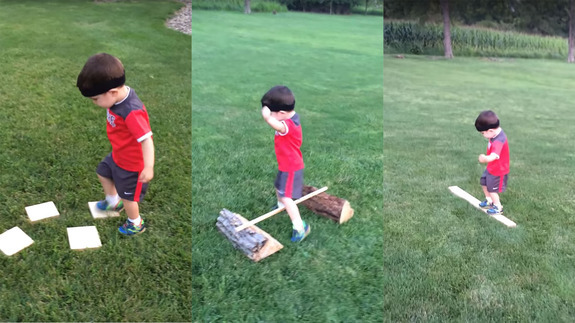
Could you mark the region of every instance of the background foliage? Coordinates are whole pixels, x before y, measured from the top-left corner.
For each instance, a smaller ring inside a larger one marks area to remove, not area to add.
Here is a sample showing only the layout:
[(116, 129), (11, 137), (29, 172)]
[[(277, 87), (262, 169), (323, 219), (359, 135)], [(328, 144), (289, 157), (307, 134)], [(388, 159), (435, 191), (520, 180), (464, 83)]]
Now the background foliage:
[[(383, 15), (383, 0), (251, 0), (251, 10), (254, 12), (284, 12), (288, 10), (310, 12), (340, 14), (348, 14), (353, 13), (358, 14)], [(195, 0), (193, 3), (193, 9), (216, 10), (244, 11), (244, 0)]]
[[(567, 8), (569, 8), (569, 0), (540, 1), (536, 0), (449, 0), (450, 17), (452, 24), (475, 25), (503, 30), (510, 30), (546, 35), (567, 37), (568, 32), (568, 19)], [(421, 1), (384, 0), (384, 18), (416, 20), (421, 23), (428, 22), (437, 23), (442, 21), (439, 5), (439, 0)]]
[[(452, 49), (456, 56), (486, 56), (532, 58), (563, 58), (567, 56), (566, 40), (560, 37), (542, 36), (509, 31), (500, 31), (492, 29), (463, 26), (453, 26), (451, 30)], [(387, 53), (404, 53), (434, 55), (442, 55), (444, 49), (443, 42), (443, 25), (429, 23), (423, 24), (412, 21), (401, 21), (386, 19), (384, 25), (384, 45)]]

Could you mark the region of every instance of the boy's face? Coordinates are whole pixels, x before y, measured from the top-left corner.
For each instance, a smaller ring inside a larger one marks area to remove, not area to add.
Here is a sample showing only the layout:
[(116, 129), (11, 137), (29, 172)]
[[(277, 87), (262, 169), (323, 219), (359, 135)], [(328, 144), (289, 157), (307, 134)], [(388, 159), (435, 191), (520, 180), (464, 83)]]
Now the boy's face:
[(90, 97), (93, 103), (103, 108), (107, 109), (113, 106), (116, 102), (116, 97), (114, 92), (113, 94), (114, 89), (104, 93), (96, 96)]
[(483, 136), (483, 137), (487, 139), (491, 139), (495, 137), (497, 133), (496, 130), (497, 129), (490, 129), (486, 131), (481, 131), (481, 133)]

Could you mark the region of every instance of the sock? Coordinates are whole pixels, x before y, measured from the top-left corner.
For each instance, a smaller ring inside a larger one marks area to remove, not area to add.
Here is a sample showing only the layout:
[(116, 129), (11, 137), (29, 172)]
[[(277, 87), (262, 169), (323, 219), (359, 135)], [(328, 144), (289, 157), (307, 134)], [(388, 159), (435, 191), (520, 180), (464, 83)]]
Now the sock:
[(106, 200), (109, 205), (115, 206), (119, 203), (120, 199), (120, 198), (118, 194), (114, 195), (106, 195)]
[(299, 232), (302, 232), (304, 229), (304, 224), (303, 220), (299, 219), (301, 220), (292, 221), (292, 225), (293, 229)]
[(494, 203), (493, 202), (491, 197), (486, 197), (487, 202), (490, 204)]
[(278, 208), (282, 208), (286, 206), (282, 203), (282, 202), (278, 200), (277, 203)]
[(497, 206), (500, 211), (504, 208), (503, 207), (500, 203), (499, 205), (494, 205)]
[(141, 220), (142, 220), (140, 216), (137, 217), (139, 218), (133, 219), (128, 218), (128, 220), (132, 223), (136, 225), (140, 225), (141, 224)]

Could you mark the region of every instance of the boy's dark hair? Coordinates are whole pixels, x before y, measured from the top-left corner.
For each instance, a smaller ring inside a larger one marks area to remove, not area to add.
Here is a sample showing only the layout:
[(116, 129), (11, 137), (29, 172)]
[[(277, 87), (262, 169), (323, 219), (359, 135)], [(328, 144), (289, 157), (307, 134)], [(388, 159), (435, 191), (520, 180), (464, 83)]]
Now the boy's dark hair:
[(262, 107), (267, 106), (270, 110), (275, 112), (284, 111), (290, 111), (294, 110), (295, 106), (295, 100), (294, 96), (292, 92), (288, 87), (279, 85), (273, 87), (262, 97), (261, 101)]
[(497, 116), (494, 112), (490, 110), (485, 110), (487, 111), (482, 111), (477, 118), (475, 122), (475, 126), (478, 132), (486, 131), (490, 129), (496, 129), (500, 126), (500, 122)]
[(120, 60), (112, 55), (105, 53), (100, 53), (90, 57), (85, 64), (77, 79), (77, 86), (84, 97), (92, 97), (106, 92), (114, 88), (124, 85), (125, 81), (125, 70)]

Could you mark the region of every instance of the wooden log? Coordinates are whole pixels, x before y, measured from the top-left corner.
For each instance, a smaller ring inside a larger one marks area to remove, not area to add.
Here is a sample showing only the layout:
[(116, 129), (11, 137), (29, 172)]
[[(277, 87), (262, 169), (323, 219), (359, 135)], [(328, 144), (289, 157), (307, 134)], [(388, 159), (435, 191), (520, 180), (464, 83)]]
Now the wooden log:
[(232, 244), (235, 248), (241, 251), (254, 261), (257, 262), (278, 251), (283, 248), (283, 245), (266, 232), (253, 225), (237, 233), (235, 228), (249, 221), (242, 216), (225, 209), (223, 209), (217, 218), (216, 225), (218, 229)]
[[(341, 224), (349, 220), (353, 216), (354, 212), (348, 201), (325, 193), (320, 194), (301, 203), (315, 213), (330, 219)], [(304, 186), (302, 194), (306, 195), (318, 189), (312, 186)]]

